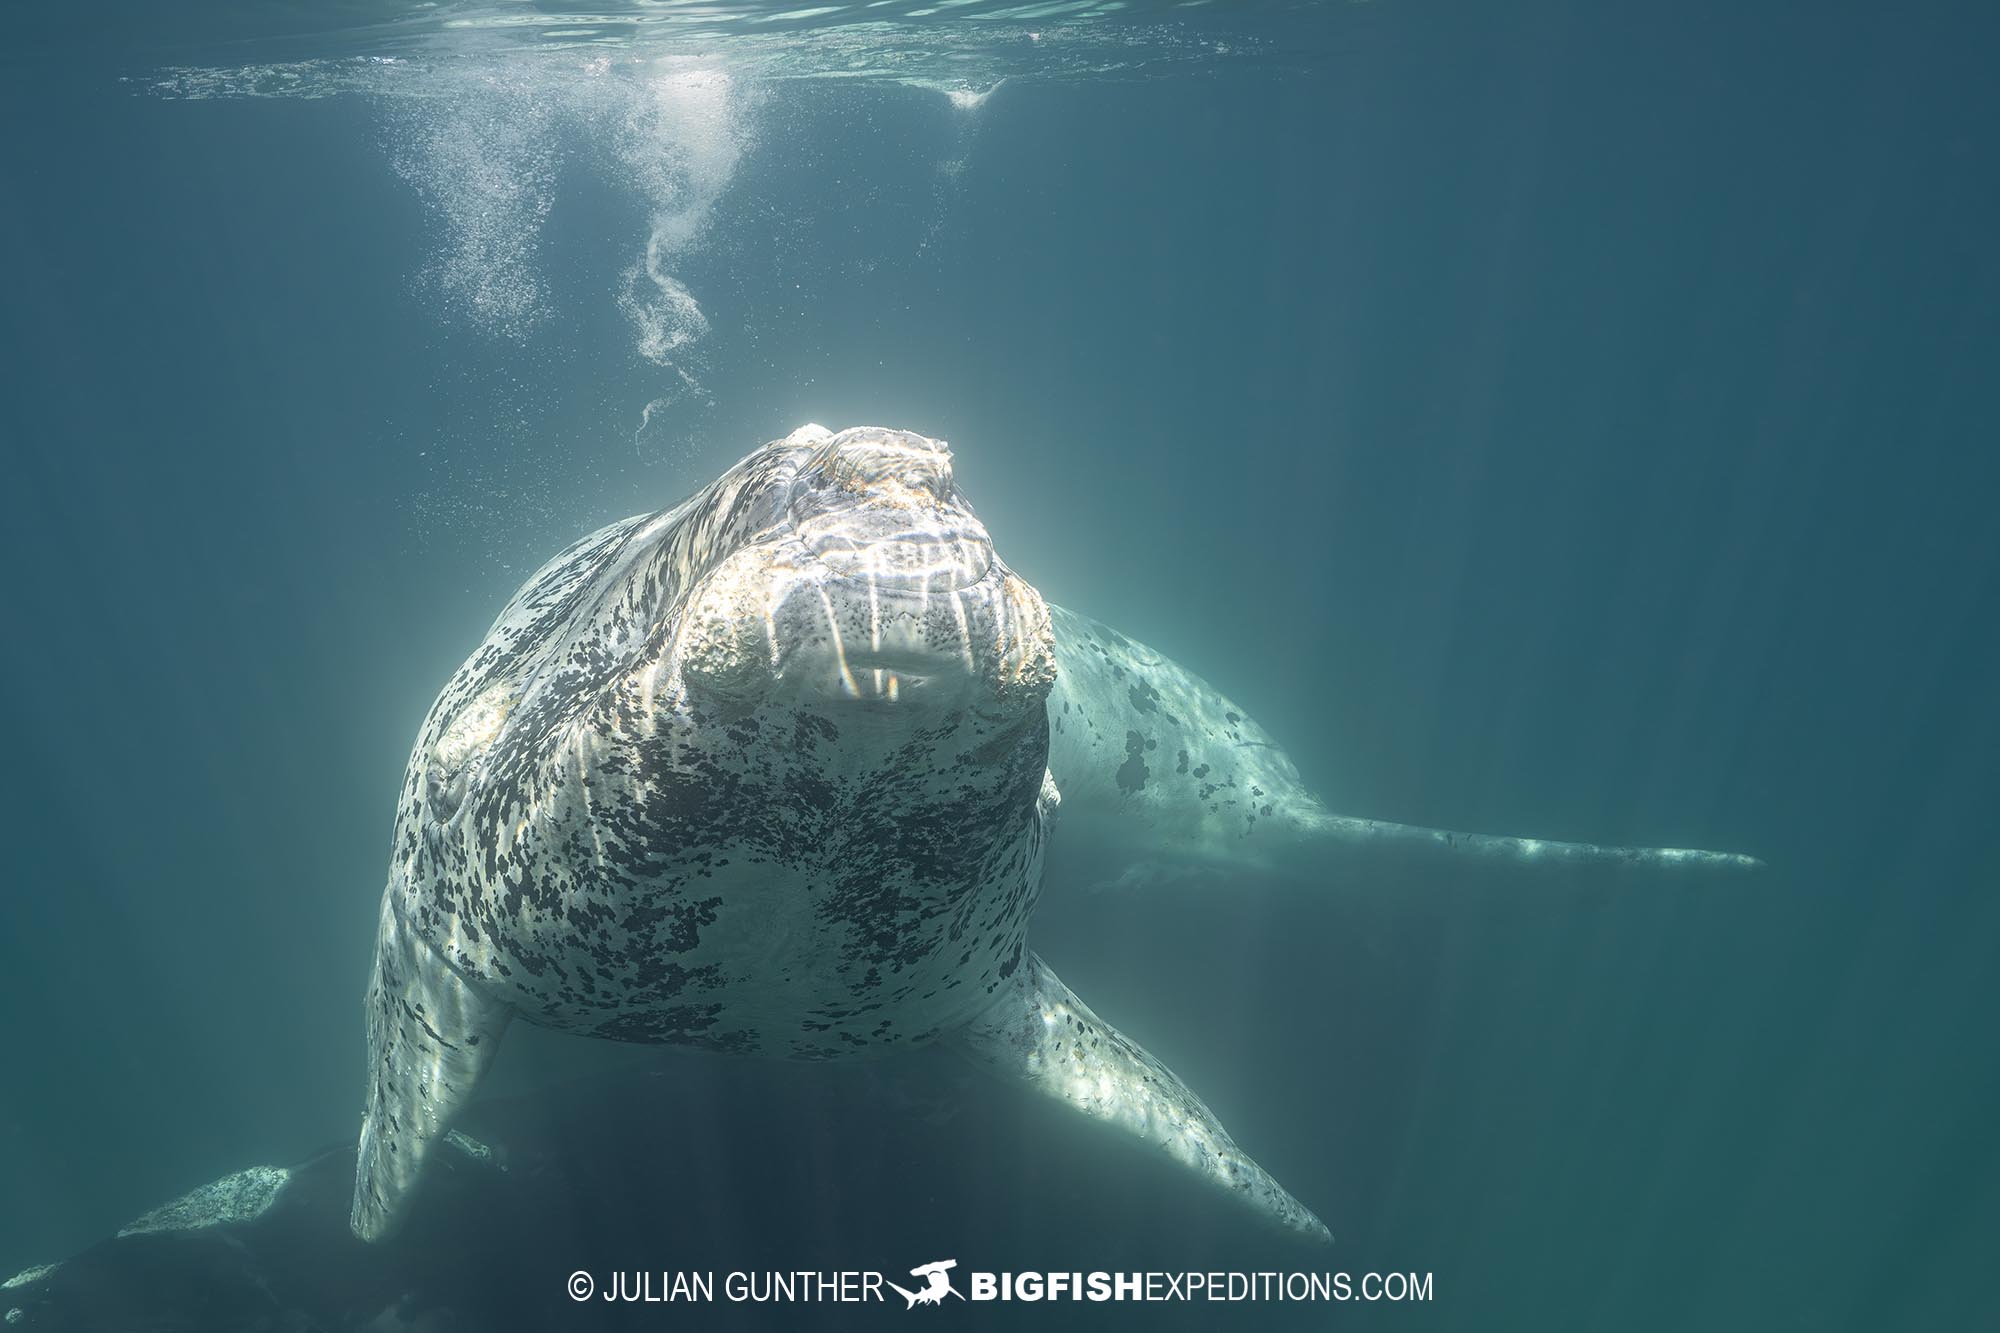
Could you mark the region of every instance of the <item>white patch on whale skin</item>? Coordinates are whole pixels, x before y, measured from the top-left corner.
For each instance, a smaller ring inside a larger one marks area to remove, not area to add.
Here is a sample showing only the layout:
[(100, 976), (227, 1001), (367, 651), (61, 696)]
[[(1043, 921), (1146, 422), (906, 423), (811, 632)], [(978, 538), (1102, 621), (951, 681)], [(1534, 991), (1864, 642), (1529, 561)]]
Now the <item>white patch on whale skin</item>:
[(153, 1233), (189, 1231), (222, 1224), (249, 1222), (264, 1214), (276, 1200), (291, 1175), (286, 1168), (257, 1165), (202, 1186), (173, 1201), (149, 1211), (116, 1233), (121, 1237)]
[(483, 1163), (491, 1161), (493, 1157), (493, 1151), (490, 1146), (465, 1134), (457, 1129), (452, 1129), (445, 1134), (444, 1141), (469, 1159)]
[(496, 738), (518, 698), (518, 693), (511, 684), (503, 682), (485, 691), (455, 717), (438, 741), (434, 751), (436, 761), (443, 769), (454, 770), (463, 765), (472, 754), (487, 747)]

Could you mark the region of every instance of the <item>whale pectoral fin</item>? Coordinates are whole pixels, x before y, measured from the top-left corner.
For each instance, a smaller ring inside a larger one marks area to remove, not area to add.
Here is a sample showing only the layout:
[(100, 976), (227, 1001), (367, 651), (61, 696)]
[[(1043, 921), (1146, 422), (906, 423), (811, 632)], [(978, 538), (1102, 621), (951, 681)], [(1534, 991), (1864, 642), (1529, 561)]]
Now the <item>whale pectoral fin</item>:
[(1715, 870), (1755, 870), (1765, 866), (1760, 859), (1743, 854), (1684, 848), (1618, 846), (1461, 832), (1368, 819), (1322, 814), (1306, 822), (1311, 832), (1329, 841), (1364, 847), (1369, 845), (1435, 851), (1455, 858), (1534, 865), (1580, 865), (1682, 867)]
[(1614, 846), (1456, 832), (1332, 814), (1304, 785), (1296, 767), (1262, 727), (1208, 683), (1155, 650), (1087, 617), (1052, 605), (1048, 610), (1057, 645), (1058, 677), (1048, 704), (1051, 734), (1049, 770), (1063, 797), (1062, 818), (1078, 839), (1123, 854), (1124, 874), (1114, 864), (1104, 883), (1171, 876), (1178, 867), (1291, 867), (1317, 874), (1321, 852), (1372, 847), (1435, 852), (1466, 860), (1729, 869), (1757, 868), (1756, 857), (1692, 849)]
[(350, 1223), (357, 1237), (371, 1241), (383, 1239), (394, 1229), (434, 1142), (448, 1130), (487, 1067), (512, 1012), (507, 1006), (482, 995), (403, 922), (391, 902), (385, 900), (373, 976), (366, 1001), (370, 1084), (359, 1143), (356, 1181)]
[(985, 1064), (1160, 1149), (1277, 1224), (1322, 1242), (1332, 1240), (1326, 1226), (1240, 1149), (1202, 1101), (1166, 1066), (1093, 1013), (1038, 957), (1029, 952), (999, 1002), (954, 1036), (958, 1045)]
[(1283, 750), (1237, 705), (1187, 669), (1145, 645), (1080, 614), (1049, 605), (1059, 671), (1047, 705), (1050, 724), (1049, 770), (1064, 799), (1062, 818), (1093, 841), (1126, 849), (1135, 860), (1258, 865), (1314, 834), (1310, 824), (1323, 809)]

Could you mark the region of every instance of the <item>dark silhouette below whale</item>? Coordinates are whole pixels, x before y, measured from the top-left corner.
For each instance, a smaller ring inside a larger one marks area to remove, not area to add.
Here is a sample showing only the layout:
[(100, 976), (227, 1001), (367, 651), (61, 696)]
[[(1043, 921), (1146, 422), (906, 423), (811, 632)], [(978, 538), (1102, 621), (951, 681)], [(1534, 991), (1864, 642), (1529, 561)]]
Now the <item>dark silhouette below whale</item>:
[[(739, 1303), (721, 1297), (728, 1272), (873, 1271), (900, 1277), (914, 1263), (953, 1255), (963, 1271), (1322, 1270), (1350, 1266), (1234, 1212), (1214, 1210), (1201, 1181), (1159, 1171), (1144, 1148), (1024, 1093), (999, 1093), (954, 1055), (930, 1050), (880, 1062), (804, 1067), (667, 1052), (524, 1094), (477, 1102), (460, 1122), (468, 1149), (440, 1152), (436, 1180), (413, 1205), (408, 1228), (387, 1244), (363, 1244), (346, 1225), (356, 1152), (350, 1144), (329, 1148), (295, 1165), (274, 1200), (254, 1219), (111, 1238), (0, 1294), (6, 1330), (407, 1333), (654, 1327), (851, 1327), (904, 1317), (900, 1298), (858, 1303)], [(1119, 1306), (1064, 1301), (1033, 1306), (1036, 1325), (1206, 1324), (1223, 1308), (1203, 1302)], [(650, 1273), (655, 1294), (667, 1273), (714, 1273), (717, 1299), (701, 1304), (631, 1304), (603, 1299), (614, 1274)], [(1022, 1304), (953, 1302), (955, 1320), (1019, 1323)], [(1259, 1320), (1325, 1322), (1324, 1303), (1261, 1305)], [(593, 1273), (597, 1294), (574, 1302), (565, 1285), (577, 1270)]]

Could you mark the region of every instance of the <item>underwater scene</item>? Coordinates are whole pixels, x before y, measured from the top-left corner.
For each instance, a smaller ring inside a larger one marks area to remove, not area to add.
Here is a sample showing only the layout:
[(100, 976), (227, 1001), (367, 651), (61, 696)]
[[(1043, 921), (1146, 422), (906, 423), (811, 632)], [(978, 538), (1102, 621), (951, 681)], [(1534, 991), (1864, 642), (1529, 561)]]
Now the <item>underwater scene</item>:
[(0, 26), (0, 435), (6, 763), (0, 770), (0, 1315), (6, 1329), (325, 1333), (896, 1326), (1518, 1330), (1957, 1330), (1994, 1326), (2000, 1229), (2000, 695), (1998, 15), (1987, 6), (1082, 0), (437, 0), (105, 0), (17, 9)]

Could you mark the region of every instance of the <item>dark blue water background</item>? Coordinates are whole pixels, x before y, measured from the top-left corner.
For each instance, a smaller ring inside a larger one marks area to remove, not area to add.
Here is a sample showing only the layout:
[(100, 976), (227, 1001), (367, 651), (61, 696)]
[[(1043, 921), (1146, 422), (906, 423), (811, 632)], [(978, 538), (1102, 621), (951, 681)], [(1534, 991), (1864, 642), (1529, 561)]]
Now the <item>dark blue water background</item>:
[[(157, 18), (34, 20), (12, 39), (0, 148), (0, 559), (6, 648), (0, 655), (0, 1271), (60, 1256), (199, 1181), (351, 1136), (362, 1090), (360, 1009), (397, 781), (427, 703), (517, 582), (576, 533), (676, 499), (752, 446), (805, 422), (898, 424), (944, 437), (1004, 556), (1047, 594), (1169, 651), (1251, 708), (1337, 810), (1462, 828), (1747, 850), (1772, 865), (1754, 881), (1369, 870), (1307, 890), (1261, 883), (1090, 896), (1053, 882), (1033, 938), (1079, 992), (1173, 1063), (1342, 1239), (1333, 1260), (1274, 1251), (1271, 1265), (1434, 1270), (1438, 1301), (1421, 1309), (1318, 1312), (1320, 1322), (1439, 1328), (1967, 1328), (1994, 1308), (2000, 855), (1993, 834), (2000, 656), (1995, 398), (2000, 302), (1992, 17), (1980, 7), (1395, 3), (1257, 16), (1267, 54), (1133, 77), (1013, 79), (974, 112), (894, 83), (780, 82), (757, 91), (746, 151), (677, 272), (706, 310), (701, 400), (634, 442), (640, 411), (672, 378), (639, 356), (613, 295), (646, 233), (646, 205), (585, 153), (566, 149), (535, 258), (542, 322), (514, 339), (457, 318), (423, 274), (443, 245), (438, 217), (394, 167), (405, 122), (370, 98), (171, 100), (119, 79), (185, 61)], [(1190, 1190), (1181, 1259), (1243, 1243), (1224, 1205)], [(827, 1225), (874, 1268), (868, 1200), (830, 1201)], [(507, 1080), (577, 1058), (524, 1036)], [(754, 1219), (760, 1201), (720, 1192), (676, 1205)], [(964, 1164), (999, 1199), (1020, 1161)]]

